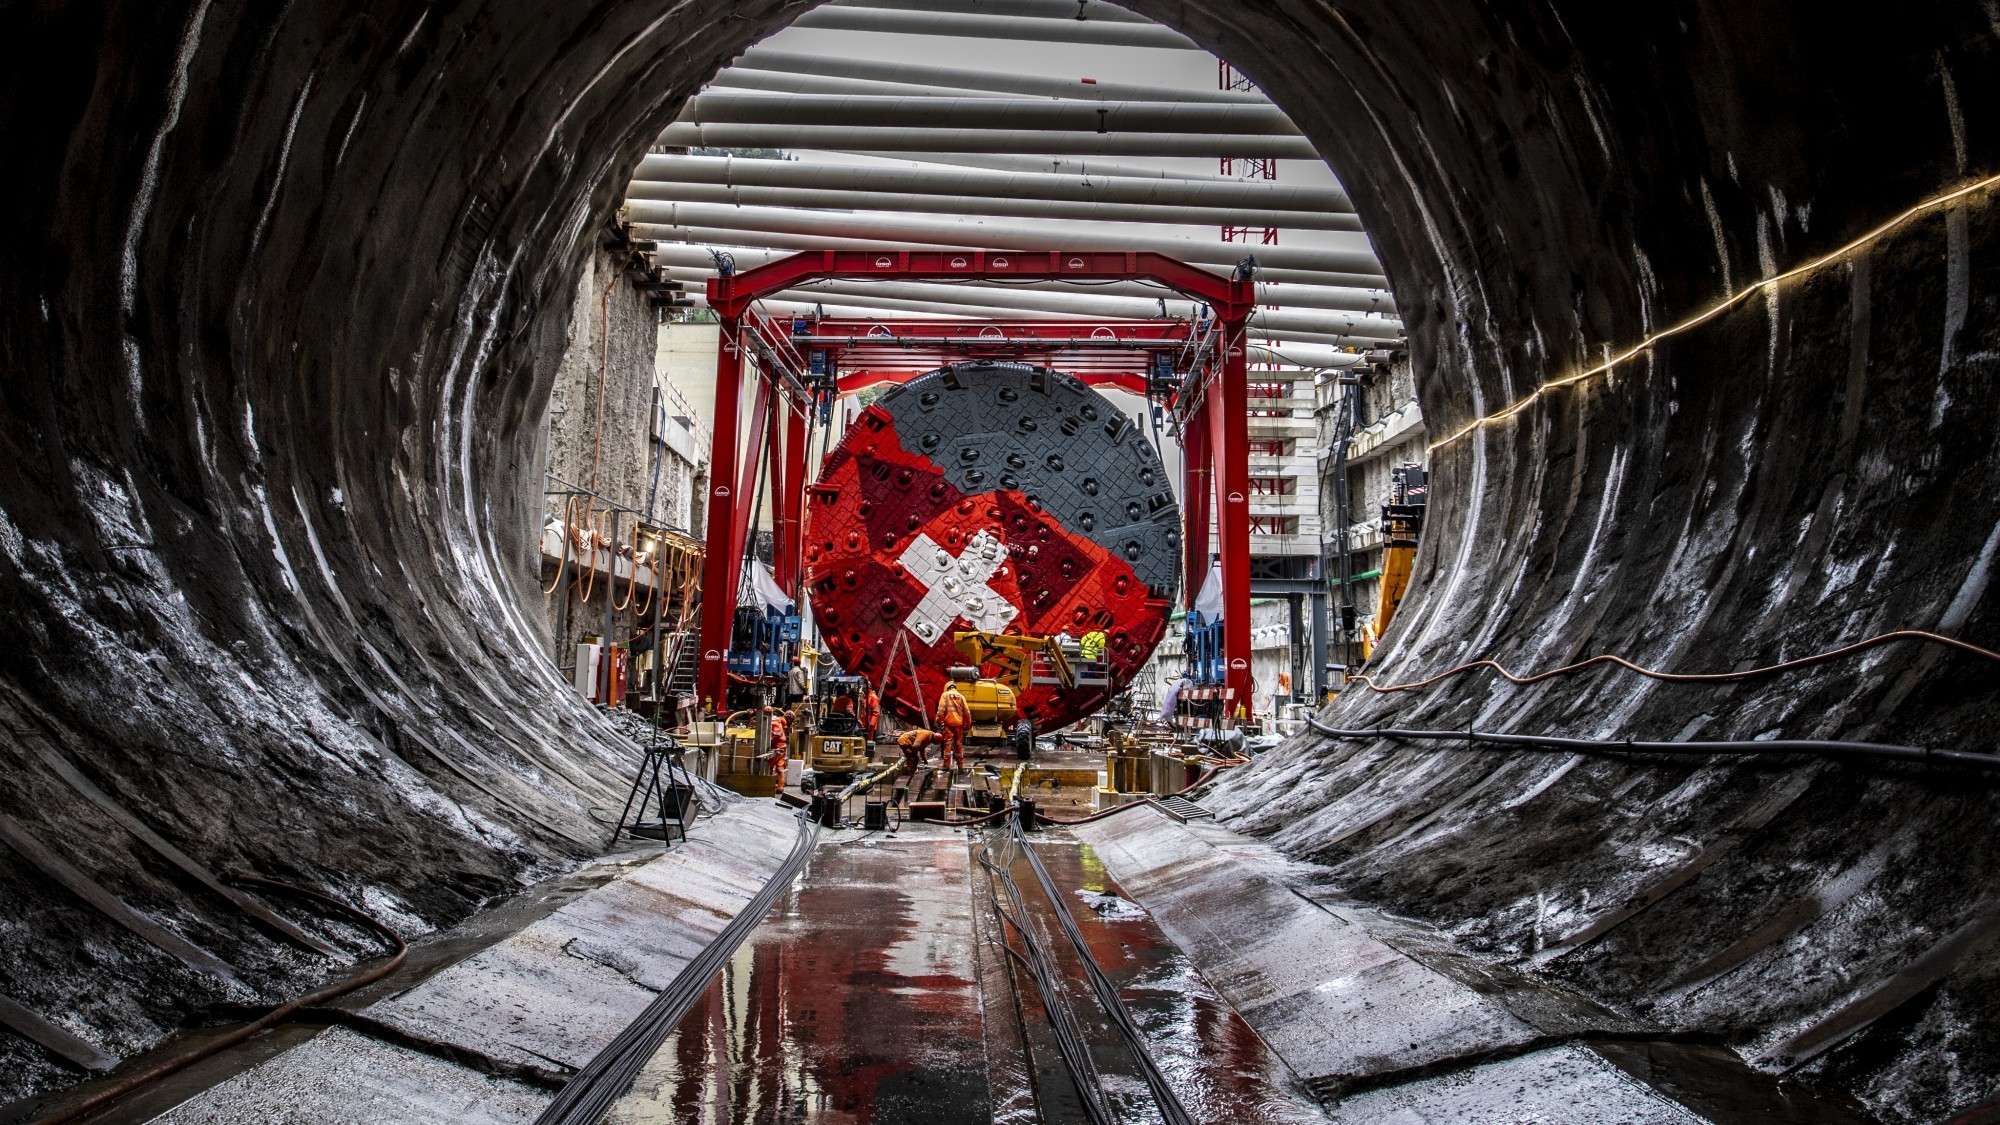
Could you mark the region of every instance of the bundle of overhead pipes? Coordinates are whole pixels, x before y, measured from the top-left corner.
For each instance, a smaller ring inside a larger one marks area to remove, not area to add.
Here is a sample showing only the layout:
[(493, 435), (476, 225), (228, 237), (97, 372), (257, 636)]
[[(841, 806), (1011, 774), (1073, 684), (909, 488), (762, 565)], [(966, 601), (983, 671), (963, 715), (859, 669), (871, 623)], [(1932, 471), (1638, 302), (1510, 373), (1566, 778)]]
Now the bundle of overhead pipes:
[[(1225, 274), (1253, 257), (1262, 308), (1253, 321), (1257, 363), (1337, 368), (1403, 345), (1403, 324), (1351, 202), (1339, 186), (1240, 179), (1164, 165), (1186, 157), (1319, 158), (1285, 114), (1255, 89), (1195, 89), (1006, 73), (843, 55), (794, 52), (765, 44), (743, 54), (689, 101), (629, 183), (623, 217), (662, 277), (697, 295), (723, 255), (740, 270), (800, 249), (1152, 250)], [(1056, 281), (996, 284), (823, 281), (778, 293), (764, 308), (777, 315), (981, 317), (988, 319), (1199, 319), (1205, 311), (1172, 293), (1140, 283), (1084, 286)], [(979, 14), (935, 12), (889, 0), (837, 0), (798, 19), (798, 28), (1198, 50), (1178, 33), (1103, 4), (1028, 0), (983, 5)], [(1226, 243), (1214, 231), (1247, 227), (1300, 233), (1284, 245)]]

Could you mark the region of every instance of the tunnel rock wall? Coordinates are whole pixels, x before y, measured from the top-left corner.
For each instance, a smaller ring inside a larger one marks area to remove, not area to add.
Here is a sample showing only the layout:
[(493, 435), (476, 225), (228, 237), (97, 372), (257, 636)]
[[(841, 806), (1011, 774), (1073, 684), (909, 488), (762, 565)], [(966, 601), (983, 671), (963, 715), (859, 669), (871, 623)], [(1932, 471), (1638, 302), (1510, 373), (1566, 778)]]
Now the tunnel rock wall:
[[(196, 3), (29, 6), (8, 12), (0, 110), (10, 165), (0, 283), (0, 724), (0, 837), (0, 992), (116, 1056), (144, 1047), (212, 1001), (273, 1001), (297, 993), (336, 965), (271, 938), (124, 826), (119, 809), (214, 873), (252, 872), (333, 890), (414, 934), (602, 847), (635, 757), (549, 667), (534, 557), (547, 400), (579, 271), (630, 170), (675, 103), (768, 21), (777, 5)], [(52, 871), (49, 854), (227, 965), (234, 982), (185, 964), (85, 900)], [(0, 1099), (72, 1080), (40, 1047), (0, 1033)], [(364, 934), (328, 930), (354, 955), (374, 948)]]
[[(201, 1), (16, 9), (0, 91), (10, 170), (0, 278), (0, 700), (7, 822), (233, 965), (242, 986), (191, 971), (88, 908), (21, 847), (0, 848), (0, 990), (118, 1053), (146, 1043), (208, 999), (280, 992), (325, 967), (262, 938), (175, 873), (64, 776), (59, 761), (208, 867), (253, 869), (340, 889), (414, 930), (592, 847), (626, 752), (538, 658), (533, 546), (547, 396), (586, 242), (657, 127), (724, 60), (803, 4), (254, 4)], [(1941, 189), (1996, 169), (1994, 15), (1977, 0), (1899, 6), (1423, 0), (1131, 1), (1236, 63), (1287, 109), (1343, 176), (1393, 279), (1431, 432), (1440, 436), (1759, 277), (1835, 247)], [(1439, 452), (1421, 574), (1379, 671), (1398, 680), (1489, 653), (1530, 668), (1609, 648), (1646, 663), (1711, 669), (1802, 654), (1903, 622), (1994, 640), (1984, 592), (1992, 550), (1993, 217), (1983, 195), (1914, 223), (1869, 249)], [(1543, 969), (1604, 999), (1776, 1058), (1838, 1024), (1860, 994), (1910, 968), (1858, 1037), (1806, 1064), (1892, 1116), (1923, 1120), (1994, 1089), (1992, 958), (1983, 941), (1993, 804), (1984, 783), (1875, 766), (1657, 763), (1297, 741), (1234, 777), (1212, 800), (1231, 821), (1325, 865), (1348, 892), (1430, 920), (1497, 956), (1534, 957), (1623, 899), (1651, 904)], [(1956, 658), (1897, 648), (1786, 680), (1704, 691), (1594, 675), (1521, 690), (1463, 678), (1423, 696), (1348, 697), (1338, 718), (1648, 735), (1824, 734), (1962, 745), (1991, 726), (1990, 672)], [(0, 1035), (11, 1093), (64, 1078), (36, 1049)], [(1721, 991), (1685, 984), (1718, 965), (1733, 973)]]
[[(1890, 18), (1853, 6), (1523, 4), (1279, 4), (1208, 39), (1294, 112), (1354, 193), (1409, 323), (1422, 406), (1434, 440), (1772, 275), (1844, 245), (1923, 200), (1999, 170), (2000, 21), (1989, 4), (1915, 4)], [(1987, 590), (1996, 547), (1994, 377), (2000, 358), (2000, 200), (1988, 190), (1913, 220), (1851, 257), (1770, 291), (1615, 368), (1434, 452), (1431, 511), (1415, 587), (1373, 672), (1383, 684), (1415, 680), (1482, 656), (1533, 672), (1606, 651), (1671, 671), (1728, 671), (1803, 656), (1900, 627), (1933, 629), (1993, 647), (2000, 625)], [(1933, 1120), (2000, 1093), (1995, 1004), (1994, 781), (1948, 770), (1802, 760), (1691, 762), (1327, 741), (1307, 736), (1234, 775), (1209, 801), (1230, 822), (1313, 862), (1344, 892), (1435, 923), (1471, 948), (1529, 965), (1620, 1010), (1726, 1040), (1748, 1060), (1851, 1092), (1889, 1120)], [(1663, 684), (1604, 669), (1524, 688), (1478, 673), (1414, 694), (1349, 693), (1326, 716), (1338, 727), (1401, 726), (1647, 738), (1844, 738), (1992, 750), (1994, 667), (1975, 658), (1905, 644), (1784, 677), (1717, 687)]]

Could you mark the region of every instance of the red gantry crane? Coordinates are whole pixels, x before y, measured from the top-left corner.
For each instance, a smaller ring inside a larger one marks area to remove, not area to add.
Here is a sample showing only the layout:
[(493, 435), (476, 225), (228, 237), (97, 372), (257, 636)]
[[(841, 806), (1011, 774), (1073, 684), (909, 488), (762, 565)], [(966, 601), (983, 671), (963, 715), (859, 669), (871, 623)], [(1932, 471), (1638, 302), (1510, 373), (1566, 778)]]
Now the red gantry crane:
[[(1164, 402), (1175, 420), (1183, 446), (1183, 587), (1192, 594), (1209, 571), (1211, 519), (1216, 525), (1224, 598), (1225, 699), (1231, 712), (1250, 700), (1250, 577), (1246, 327), (1257, 298), (1249, 277), (1224, 277), (1155, 252), (1081, 251), (899, 251), (827, 250), (803, 252), (707, 281), (708, 303), (721, 320), (702, 587), (698, 692), (705, 701), (725, 699), (728, 648), (747, 539), (756, 515), (752, 498), (761, 458), (767, 458), (774, 517), (774, 578), (796, 600), (800, 589), (807, 440), (815, 387), (830, 379), (842, 395), (882, 383), (900, 383), (953, 363), (984, 358), (1026, 362), (1065, 372), (1089, 385), (1121, 387)], [(818, 279), (892, 279), (938, 281), (1147, 281), (1207, 305), (1212, 315), (1198, 320), (851, 320), (766, 316), (754, 308), (759, 299)], [(738, 432), (744, 391), (752, 395), (748, 434)], [(746, 388), (746, 359), (755, 357), (755, 374)]]

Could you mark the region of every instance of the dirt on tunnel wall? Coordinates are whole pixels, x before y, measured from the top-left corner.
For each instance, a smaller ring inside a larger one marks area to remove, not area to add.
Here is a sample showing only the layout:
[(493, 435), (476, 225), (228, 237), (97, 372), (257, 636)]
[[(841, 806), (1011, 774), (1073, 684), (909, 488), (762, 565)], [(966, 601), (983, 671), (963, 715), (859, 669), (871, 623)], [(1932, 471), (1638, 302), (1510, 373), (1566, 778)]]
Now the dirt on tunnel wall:
[[(239, 984), (191, 969), (86, 905), (25, 848), (0, 848), (0, 991), (117, 1054), (148, 1044), (213, 1000), (287, 996), (327, 965), (266, 938), (66, 778), (73, 774), (210, 869), (298, 879), (359, 899), (413, 932), (595, 849), (631, 754), (547, 667), (534, 571), (545, 411), (582, 263), (647, 142), (709, 73), (804, 4), (190, 2), (20, 8), (8, 16), (0, 111), (10, 166), (0, 259), (0, 769), (0, 815), (101, 885), (230, 963)], [(1568, 0), (1274, 0), (1258, 3), (1131, 1), (1235, 63), (1286, 108), (1343, 177), (1392, 277), (1431, 434), (1459, 427), (1774, 272), (1834, 249), (1931, 195), (2000, 169), (1997, 17), (1979, 0), (1804, 7), (1763, 0), (1627, 6)], [(1994, 551), (1995, 204), (1981, 193), (1436, 453), (1429, 534), (1380, 675), (1399, 681), (1485, 654), (1534, 669), (1606, 649), (1648, 664), (1712, 671), (1800, 655), (1903, 624), (1996, 642), (1985, 586)], [(1234, 778), (1212, 801), (1237, 824), (1329, 865), (1348, 891), (1439, 924), (1471, 946), (1524, 957), (1699, 864), (1647, 909), (1546, 967), (1609, 1001), (1781, 1055), (1866, 990), (1916, 964), (1950, 963), (1859, 1036), (1807, 1065), (1892, 1116), (1924, 1120), (2000, 1087), (1994, 1048), (1991, 785), (1960, 775), (1840, 763), (1687, 764), (1296, 742)], [(1992, 671), (1964, 657), (1897, 647), (1793, 677), (1715, 691), (1594, 674), (1519, 690), (1468, 677), (1421, 696), (1349, 697), (1338, 720), (1661, 737), (1834, 736), (1982, 748), (1993, 721)], [(72, 1080), (36, 1047), (0, 1034), (1, 1097)], [(1688, 976), (1734, 960), (1722, 989)]]

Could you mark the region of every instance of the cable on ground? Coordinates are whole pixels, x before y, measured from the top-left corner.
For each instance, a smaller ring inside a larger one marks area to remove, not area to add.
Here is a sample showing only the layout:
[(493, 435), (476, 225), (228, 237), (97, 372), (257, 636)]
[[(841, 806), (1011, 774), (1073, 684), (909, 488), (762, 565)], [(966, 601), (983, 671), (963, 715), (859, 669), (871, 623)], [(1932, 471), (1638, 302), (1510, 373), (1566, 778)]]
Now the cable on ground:
[(1025, 835), (1025, 831), (1018, 819), (1012, 822), (1011, 837), (1024, 853), (1046, 897), (1051, 904), (1058, 924), (1069, 939), (1083, 967), (1100, 1005), (1124, 1041), (1129, 1052), (1140, 1065), (1144, 1079), (1165, 1125), (1193, 1125), (1193, 1120), (1146, 1048), (1145, 1035), (1124, 1004), (1114, 985), (1098, 964), (1060, 892)]
[(1575, 663), (1525, 676), (1517, 675), (1490, 658), (1469, 662), (1417, 681), (1383, 686), (1366, 675), (1352, 677), (1376, 693), (1386, 694), (1417, 690), (1456, 676), (1483, 668), (1490, 669), (1514, 684), (1529, 685), (1556, 677), (1575, 673), (1599, 664), (1611, 664), (1655, 680), (1679, 683), (1717, 683), (1741, 681), (1794, 670), (1844, 657), (1881, 645), (1904, 640), (1917, 640), (1946, 646), (2000, 663), (2000, 653), (1946, 635), (1920, 630), (1896, 630), (1818, 654), (1767, 666), (1725, 673), (1670, 673), (1644, 667), (1617, 655), (1606, 653)]
[(1308, 727), (1327, 737), (1350, 740), (1398, 739), (1403, 740), (1455, 741), (1587, 751), (1707, 755), (1811, 754), (1947, 764), (2000, 771), (2000, 755), (1889, 744), (1828, 740), (1747, 740), (1688, 742), (1593, 739), (1466, 730), (1433, 730), (1394, 728), (1344, 729), (1331, 727), (1309, 718)]
[(596, 1125), (631, 1087), (638, 1074), (697, 1001), (707, 992), (712, 981), (781, 895), (805, 867), (819, 838), (820, 824), (801, 815), (794, 848), (755, 897), (737, 913), (715, 938), (684, 966), (646, 1009), (570, 1079), (536, 1121), (536, 1125)]

